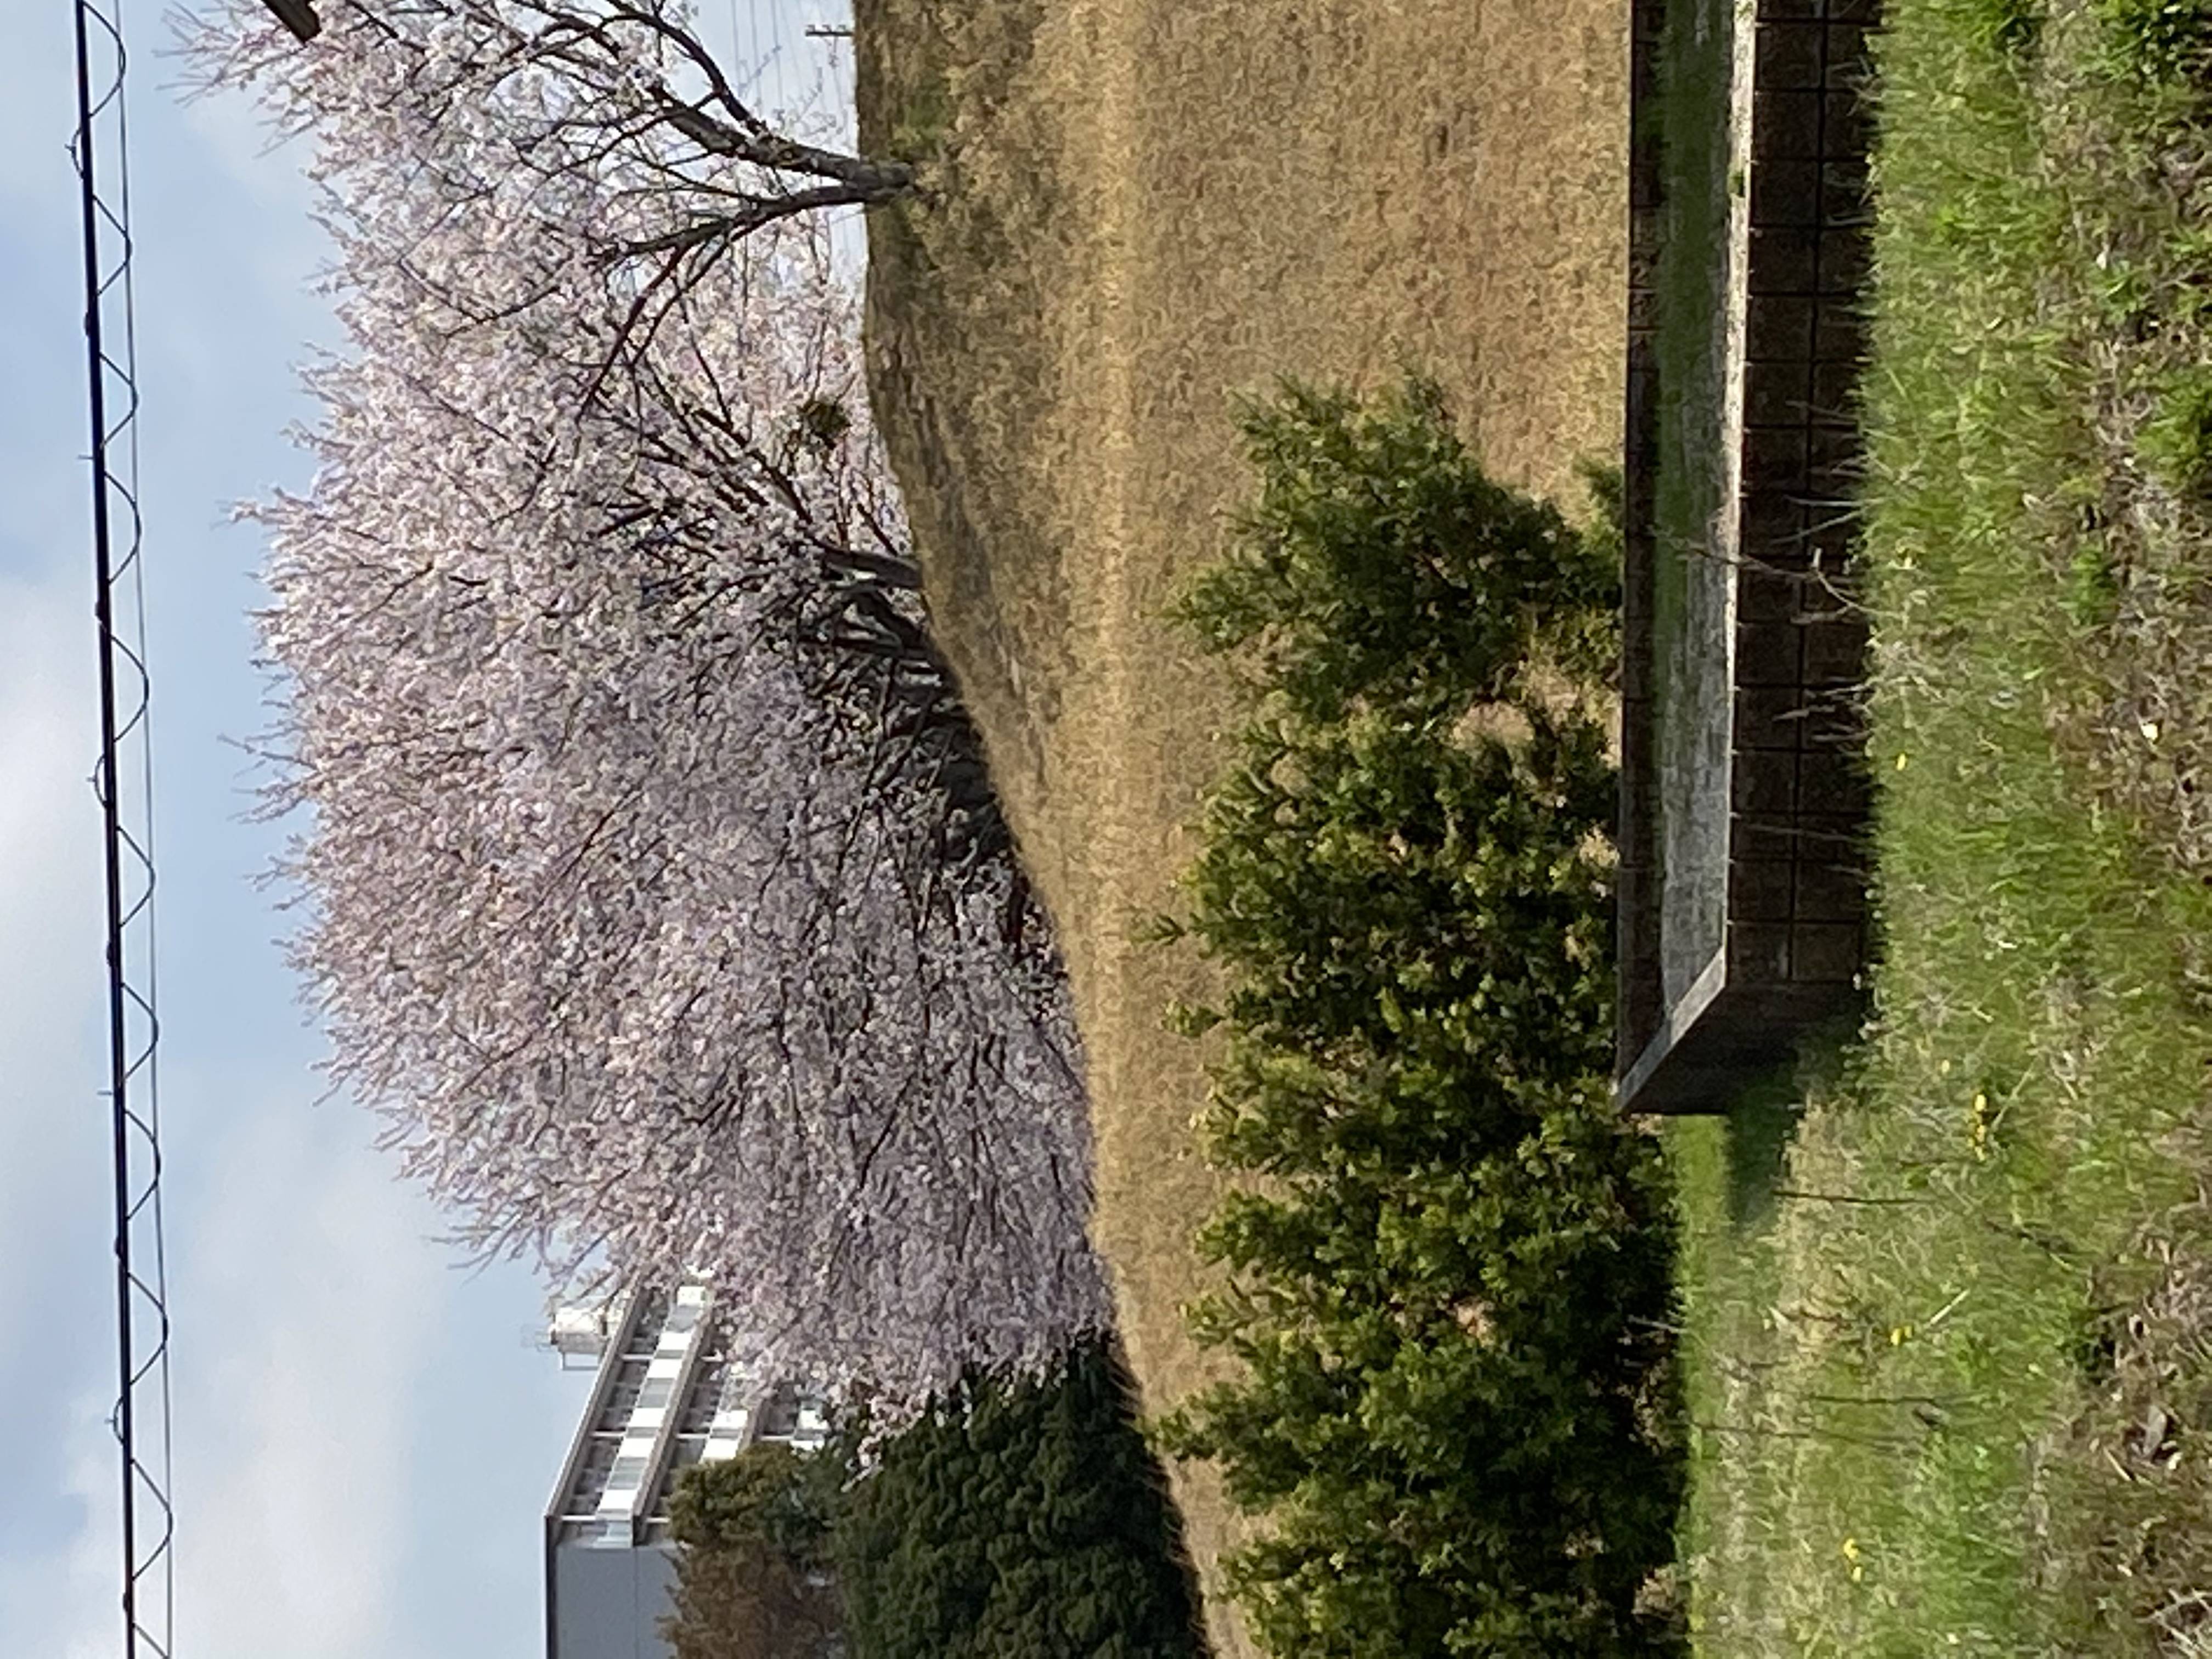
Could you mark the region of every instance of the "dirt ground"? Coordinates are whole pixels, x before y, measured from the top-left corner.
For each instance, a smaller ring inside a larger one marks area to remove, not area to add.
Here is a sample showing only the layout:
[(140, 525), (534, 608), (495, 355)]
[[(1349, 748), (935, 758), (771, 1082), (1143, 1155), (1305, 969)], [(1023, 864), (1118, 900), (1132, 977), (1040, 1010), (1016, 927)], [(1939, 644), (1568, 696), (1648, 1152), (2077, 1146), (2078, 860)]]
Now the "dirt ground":
[[(1159, 618), (1181, 578), (1222, 547), (1223, 518), (1252, 488), (1228, 399), (1285, 374), (1376, 390), (1407, 362), (1437, 376), (1486, 468), (1586, 518), (1574, 458), (1620, 459), (1626, 294), (1627, 11), (1596, 0), (1413, 0), (1387, 8), (1326, 0), (989, 0), (963, 9), (920, 0), (857, 0), (862, 146), (924, 159), (931, 198), (877, 214), (871, 226), (869, 343), (872, 397), (908, 500), (939, 634), (963, 679), (1024, 851), (1058, 921), (1073, 978), (1093, 1091), (1099, 1170), (1095, 1237), (1112, 1267), (1123, 1335), (1149, 1412), (1164, 1409), (1213, 1372), (1185, 1332), (1179, 1309), (1203, 1282), (1188, 1241), (1216, 1194), (1190, 1130), (1206, 1094), (1200, 1051), (1162, 1027), (1169, 1003), (1205, 994), (1206, 964), (1139, 942), (1196, 850), (1186, 828), (1220, 758), (1225, 685)], [(1183, 1473), (1175, 1484), (1219, 1656), (1253, 1651), (1218, 1585), (1215, 1562), (1242, 1534), (1214, 1480)]]

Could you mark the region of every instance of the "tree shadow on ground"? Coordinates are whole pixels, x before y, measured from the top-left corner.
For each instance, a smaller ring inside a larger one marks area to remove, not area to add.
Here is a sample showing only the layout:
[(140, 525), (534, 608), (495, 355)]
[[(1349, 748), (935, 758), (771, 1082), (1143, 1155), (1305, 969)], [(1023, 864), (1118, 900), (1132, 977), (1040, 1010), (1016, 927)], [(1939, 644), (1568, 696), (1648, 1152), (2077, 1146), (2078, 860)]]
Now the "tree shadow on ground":
[(1832, 1082), (1841, 1070), (1851, 1030), (1850, 1022), (1840, 1019), (1809, 1030), (1800, 1042), (1797, 1056), (1745, 1088), (1727, 1109), (1728, 1201), (1730, 1223), (1739, 1230), (1756, 1229), (1768, 1222), (1775, 1205), (1775, 1188), (1781, 1184), (1788, 1152), (1810, 1094)]

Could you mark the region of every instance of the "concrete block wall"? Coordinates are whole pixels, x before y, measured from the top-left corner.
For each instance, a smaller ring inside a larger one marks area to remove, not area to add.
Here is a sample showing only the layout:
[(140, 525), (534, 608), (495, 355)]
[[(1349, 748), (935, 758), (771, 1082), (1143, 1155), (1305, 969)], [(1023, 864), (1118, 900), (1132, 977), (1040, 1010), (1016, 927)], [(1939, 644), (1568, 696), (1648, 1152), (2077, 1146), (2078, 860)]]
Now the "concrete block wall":
[(1863, 678), (1868, 639), (1844, 578), (1856, 532), (1850, 509), (1861, 450), (1855, 388), (1867, 345), (1862, 304), (1869, 264), (1867, 40), (1879, 23), (1879, 0), (1755, 0), (1751, 60), (1747, 254), (1743, 272), (1741, 493), (1737, 499), (1732, 734), (1729, 759), (1724, 989), (1674, 1009), (1663, 988), (1652, 600), (1657, 558), (1653, 514), (1660, 403), (1655, 283), (1665, 207), (1655, 96), (1667, 0), (1632, 0), (1622, 757), (1619, 1069), (1632, 1109), (1695, 1109), (1723, 1103), (1728, 1090), (1789, 1051), (1796, 1032), (1850, 996), (1868, 948), (1863, 842), (1870, 795), (1854, 689)]
[(1877, 0), (1758, 0), (1754, 28), (1743, 406), (1728, 925), (1729, 981), (1747, 990), (1849, 987), (1864, 961), (1866, 912), (1860, 845), (1869, 797), (1851, 688), (1863, 678), (1867, 635), (1849, 599), (1845, 571), (1854, 538), (1850, 508), (1861, 450), (1855, 392), (1866, 344), (1862, 300), (1869, 266), (1868, 112), (1861, 96)]
[(1629, 236), (1624, 481), (1624, 559), (1621, 800), (1617, 833), (1620, 958), (1619, 1068), (1626, 1071), (1663, 1018), (1658, 939), (1656, 758), (1650, 637), (1654, 567), (1653, 489), (1658, 459), (1658, 389), (1656, 361), (1656, 275), (1662, 213), (1661, 137), (1656, 115), (1659, 48), (1666, 13), (1665, 0), (1632, 0)]

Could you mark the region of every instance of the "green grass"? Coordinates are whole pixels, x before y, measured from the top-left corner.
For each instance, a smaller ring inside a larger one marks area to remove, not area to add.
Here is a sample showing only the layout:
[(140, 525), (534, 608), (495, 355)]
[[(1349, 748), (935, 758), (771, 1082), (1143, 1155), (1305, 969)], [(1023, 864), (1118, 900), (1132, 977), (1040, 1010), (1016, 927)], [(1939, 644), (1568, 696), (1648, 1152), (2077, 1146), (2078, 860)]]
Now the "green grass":
[(2203, 526), (2188, 500), (2212, 423), (2190, 366), (2212, 359), (2199, 308), (2205, 202), (2186, 163), (2205, 149), (2185, 75), (2202, 31), (2172, 6), (2027, 7), (2014, 0), (1893, 0), (1876, 60), (1881, 82), (1864, 565), (1877, 641), (1870, 701), (1882, 952), (1869, 1030), (1811, 1050), (1801, 1077), (1723, 1117), (1669, 1126), (1685, 1228), (1680, 1279), (1694, 1471), (1682, 1538), (1698, 1652), (1707, 1655), (2189, 1655), (2212, 1652), (2189, 1597), (2212, 1589), (2212, 1148), (2205, 1134), (2212, 1033), (2203, 967), (2212, 896), (2188, 839), (2194, 759), (2142, 760), (2178, 736), (2136, 710), (2209, 705)]

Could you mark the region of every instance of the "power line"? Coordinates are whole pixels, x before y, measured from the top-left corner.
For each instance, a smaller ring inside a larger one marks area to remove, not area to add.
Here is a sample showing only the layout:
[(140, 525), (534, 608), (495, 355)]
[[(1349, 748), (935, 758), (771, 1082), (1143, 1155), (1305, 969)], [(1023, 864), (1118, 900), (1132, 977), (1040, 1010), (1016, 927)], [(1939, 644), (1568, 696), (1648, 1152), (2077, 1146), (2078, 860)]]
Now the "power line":
[[(122, 1607), (126, 1659), (168, 1659), (173, 1639), (173, 1515), (171, 1500), (169, 1332), (162, 1227), (154, 973), (152, 772), (137, 447), (137, 395), (125, 88), (126, 61), (118, 0), (74, 0), (77, 123), (70, 153), (80, 179), (101, 746), (93, 783), (102, 809), (118, 1387), (112, 1422), (121, 1455)], [(136, 801), (125, 803), (125, 759), (135, 759)], [(121, 557), (115, 556), (118, 516), (123, 526)]]

